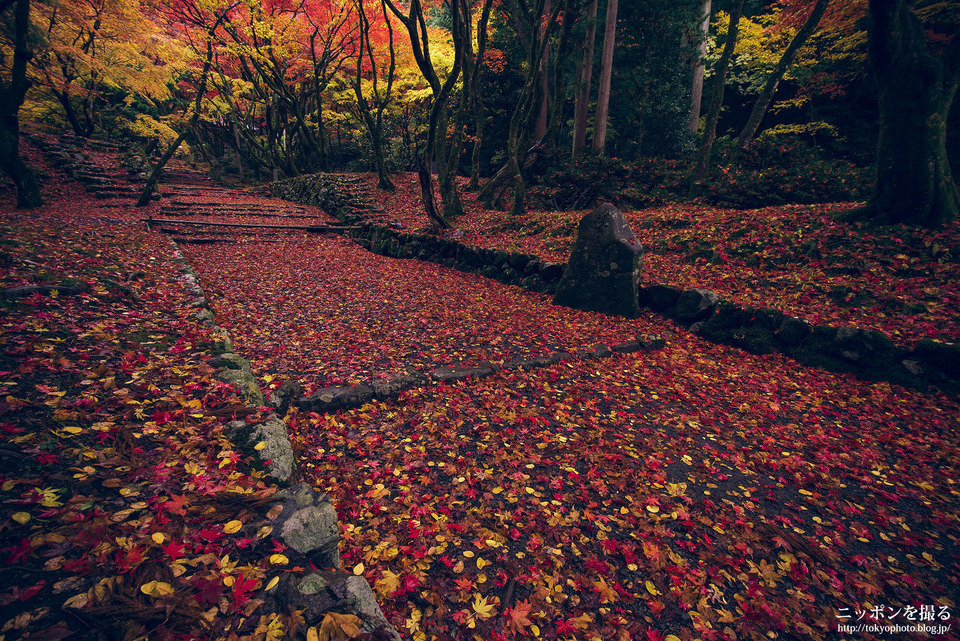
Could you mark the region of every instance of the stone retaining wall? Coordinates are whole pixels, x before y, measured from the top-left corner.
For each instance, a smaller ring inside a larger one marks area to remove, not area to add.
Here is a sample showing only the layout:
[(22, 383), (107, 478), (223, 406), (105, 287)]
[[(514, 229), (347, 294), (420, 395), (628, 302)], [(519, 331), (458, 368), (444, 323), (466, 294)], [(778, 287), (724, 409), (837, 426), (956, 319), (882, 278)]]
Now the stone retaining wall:
[[(263, 526), (270, 525), (287, 547), (302, 555), (312, 567), (329, 569), (285, 573), (275, 589), (260, 595), (273, 611), (302, 610), (308, 623), (319, 623), (325, 613), (332, 611), (356, 615), (362, 622), (362, 631), (398, 641), (402, 638), (384, 616), (368, 583), (364, 578), (332, 569), (340, 567), (338, 515), (329, 497), (302, 482), (297, 483), (298, 468), (285, 423), (276, 413), (271, 413), (264, 422), (252, 424), (239, 419), (228, 424), (226, 433), (239, 452), (252, 457), (277, 485), (284, 487), (262, 511)], [(269, 402), (274, 409), (285, 408), (290, 399), (276, 393), (265, 399), (247, 360), (234, 353), (232, 342), (226, 330), (214, 324), (215, 318), (196, 276), (177, 247), (174, 260), (179, 263), (182, 276), (180, 281), (191, 300), (190, 306), (197, 309), (194, 320), (212, 327), (214, 339), (207, 347), (212, 356), (207, 362), (215, 371), (215, 377), (237, 389), (249, 406), (262, 407)]]
[[(782, 353), (802, 363), (836, 372), (849, 373), (866, 380), (885, 381), (921, 389), (934, 386), (950, 393), (960, 392), (960, 345), (929, 339), (920, 340), (912, 349), (896, 345), (881, 332), (854, 327), (817, 326), (775, 310), (742, 307), (708, 290), (696, 288), (684, 290), (668, 285), (649, 284), (639, 292), (639, 304), (688, 327), (710, 341), (734, 346), (756, 354)], [(478, 273), (501, 282), (548, 294), (554, 294), (566, 265), (548, 262), (531, 255), (473, 247), (451, 239), (440, 239), (432, 235), (407, 233), (387, 226), (365, 222), (364, 210), (351, 207), (356, 198), (338, 193), (337, 180), (329, 175), (301, 176), (271, 184), (270, 189), (275, 196), (318, 206), (343, 221), (359, 226), (349, 234), (358, 244), (375, 253), (396, 258), (411, 258), (437, 263), (466, 272)]]

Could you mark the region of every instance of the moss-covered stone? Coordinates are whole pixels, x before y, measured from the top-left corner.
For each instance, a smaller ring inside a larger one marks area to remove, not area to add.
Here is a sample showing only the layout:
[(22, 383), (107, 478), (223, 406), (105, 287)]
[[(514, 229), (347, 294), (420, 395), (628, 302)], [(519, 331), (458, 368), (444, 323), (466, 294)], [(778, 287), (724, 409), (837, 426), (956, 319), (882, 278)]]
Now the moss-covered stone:
[(607, 202), (582, 218), (578, 226), (575, 244), (553, 301), (555, 305), (621, 316), (634, 317), (639, 314), (638, 295), (642, 248), (623, 215), (612, 205)]

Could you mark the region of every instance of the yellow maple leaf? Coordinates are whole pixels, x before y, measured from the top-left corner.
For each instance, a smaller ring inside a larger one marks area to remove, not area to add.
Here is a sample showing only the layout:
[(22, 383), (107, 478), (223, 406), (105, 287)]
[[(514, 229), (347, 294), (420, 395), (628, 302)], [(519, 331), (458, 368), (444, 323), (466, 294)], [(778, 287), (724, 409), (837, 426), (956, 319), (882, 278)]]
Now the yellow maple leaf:
[(320, 626), (317, 637), (318, 641), (346, 641), (358, 637), (362, 634), (359, 625), (362, 621), (359, 618), (353, 615), (328, 612), (325, 616)]
[(384, 570), (381, 578), (376, 581), (375, 588), (376, 592), (382, 597), (388, 597), (394, 594), (399, 589), (399, 576), (388, 570)]
[(471, 604), (472, 608), (476, 614), (476, 618), (480, 620), (485, 620), (495, 615), (496, 613), (496, 606), (493, 604), (488, 604), (486, 598), (477, 593), (474, 602)]

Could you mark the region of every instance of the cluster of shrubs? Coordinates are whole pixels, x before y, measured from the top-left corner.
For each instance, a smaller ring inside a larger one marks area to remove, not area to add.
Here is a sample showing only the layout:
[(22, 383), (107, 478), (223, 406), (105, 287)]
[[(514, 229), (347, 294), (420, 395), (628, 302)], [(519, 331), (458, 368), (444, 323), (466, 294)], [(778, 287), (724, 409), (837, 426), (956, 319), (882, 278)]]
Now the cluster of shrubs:
[[(697, 191), (697, 198), (709, 205), (740, 208), (752, 208), (788, 204), (802, 204), (866, 200), (872, 187), (873, 171), (847, 160), (829, 157), (817, 146), (797, 140), (786, 141), (779, 137), (761, 140), (740, 154), (736, 165), (725, 161), (729, 141), (717, 141), (718, 159)], [(535, 208), (564, 210), (589, 208), (600, 202), (611, 202), (622, 208), (641, 208), (689, 200), (692, 162), (672, 159), (648, 158), (631, 161), (589, 155), (570, 161), (560, 162), (548, 167), (530, 193)]]

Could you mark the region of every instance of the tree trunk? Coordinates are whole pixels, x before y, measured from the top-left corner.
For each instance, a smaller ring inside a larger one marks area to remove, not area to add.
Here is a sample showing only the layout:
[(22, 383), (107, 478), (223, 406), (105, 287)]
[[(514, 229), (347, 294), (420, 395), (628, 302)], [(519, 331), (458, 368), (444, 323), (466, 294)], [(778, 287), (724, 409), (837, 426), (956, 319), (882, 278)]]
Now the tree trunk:
[(0, 168), (12, 178), (17, 190), (17, 208), (33, 208), (43, 204), (39, 185), (33, 172), (21, 159), (19, 153), (19, 111), (31, 82), (26, 75), (26, 69), (30, 56), (27, 41), (29, 26), (29, 0), (16, 0), (14, 26), (14, 49), (10, 83), (0, 83)]
[(848, 217), (883, 224), (907, 224), (935, 227), (956, 219), (960, 213), (960, 196), (951, 174), (946, 145), (947, 118), (960, 81), (960, 33), (955, 33), (945, 52), (938, 58), (927, 50), (921, 23), (905, 0), (870, 0), (868, 38), (871, 65), (877, 82), (879, 103), (879, 132), (876, 187), (865, 207), (850, 213)]
[(736, 154), (746, 148), (753, 139), (774, 96), (780, 81), (800, 49), (815, 31), (827, 7), (829, 0), (817, 0), (812, 12), (804, 24), (791, 41), (768, 78), (754, 105), (747, 122), (737, 139), (734, 152)]
[(717, 64), (710, 106), (706, 118), (704, 137), (699, 152), (690, 187), (690, 195), (695, 197), (700, 184), (706, 176), (713, 144), (716, 136), (716, 128), (723, 101), (726, 75), (736, 46), (740, 19), (745, 0), (739, 0), (731, 13), (726, 42), (720, 58)]
[(184, 127), (176, 139), (169, 147), (153, 168), (142, 190), (136, 206), (141, 207), (149, 204), (164, 167), (180, 146), (188, 133), (195, 126), (199, 119), (201, 106), (213, 60), (213, 37), (216, 31), (226, 16), (225, 10), (218, 18), (208, 31), (207, 49), (204, 64), (201, 71), (201, 75), (191, 117), (188, 125)]
[[(544, 50), (540, 66), (540, 73), (541, 81), (540, 86), (541, 100), (535, 127), (535, 138), (540, 141), (546, 135), (548, 123), (550, 104), (549, 67), (550, 47), (548, 42)], [(543, 11), (544, 18), (551, 16), (550, 0), (545, 0)]]
[(422, 201), (424, 205), (425, 211), (432, 226), (436, 229), (446, 229), (450, 228), (450, 224), (440, 213), (438, 209), (433, 188), (433, 183), (429, 164), (431, 159), (425, 157), (427, 154), (422, 154), (418, 159), (418, 164), (417, 171), (421, 192)]
[(584, 52), (581, 64), (575, 104), (573, 148), (572, 152), (574, 156), (578, 155), (585, 146), (592, 78), (594, 45), (595, 41), (596, 20), (598, 0), (592, 0), (587, 10), (586, 31), (584, 42)]
[[(381, 3), (384, 18), (388, 28), (389, 40), (390, 63), (388, 68), (387, 85), (384, 91), (380, 91), (379, 74), (373, 46), (370, 39), (370, 23), (362, 0), (356, 0), (356, 6), (359, 18), (359, 40), (360, 52), (357, 57), (354, 81), (354, 88), (359, 114), (367, 129), (371, 142), (375, 165), (378, 176), (378, 188), (390, 191), (396, 190), (389, 176), (383, 146), (382, 126), (383, 122), (383, 113), (392, 98), (392, 88), (395, 75), (396, 60), (392, 28), (385, 4)], [(364, 76), (363, 61), (365, 55), (368, 59), (375, 113), (363, 92), (362, 81)]]
[(688, 128), (694, 134), (698, 133), (701, 108), (703, 86), (705, 71), (705, 58), (707, 50), (707, 40), (712, 8), (712, 0), (705, 0), (703, 4), (703, 18), (700, 26), (699, 41), (697, 47), (697, 57), (694, 61), (690, 113)]
[(618, 7), (618, 0), (608, 0), (602, 57), (602, 63), (593, 140), (593, 149), (602, 154), (604, 150), (609, 111), (609, 100), (611, 88), (613, 57), (616, 35), (616, 26)]
[[(477, 24), (477, 48), (469, 74), (470, 100), (475, 126), (475, 134), (471, 158), (471, 176), (467, 189), (473, 191), (479, 190), (481, 151), (486, 118), (483, 102), (479, 92), (480, 78), (488, 38), (487, 27), (492, 6), (492, 0), (485, 0), (481, 10), (480, 18)], [(465, 70), (464, 83), (467, 84), (467, 71)]]

